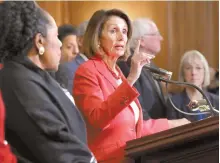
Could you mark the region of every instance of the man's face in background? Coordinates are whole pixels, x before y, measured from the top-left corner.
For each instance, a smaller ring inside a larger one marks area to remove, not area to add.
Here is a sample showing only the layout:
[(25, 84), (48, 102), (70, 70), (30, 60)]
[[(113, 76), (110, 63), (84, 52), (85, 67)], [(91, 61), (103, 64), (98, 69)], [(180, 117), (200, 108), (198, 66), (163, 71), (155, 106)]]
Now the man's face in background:
[(163, 39), (163, 38), (160, 33), (157, 27), (154, 23), (151, 23), (150, 26), (150, 28), (148, 32), (143, 36), (142, 37), (142, 44), (141, 44), (143, 49), (149, 53), (153, 54), (154, 55), (155, 55), (160, 52), (161, 48), (161, 42)]

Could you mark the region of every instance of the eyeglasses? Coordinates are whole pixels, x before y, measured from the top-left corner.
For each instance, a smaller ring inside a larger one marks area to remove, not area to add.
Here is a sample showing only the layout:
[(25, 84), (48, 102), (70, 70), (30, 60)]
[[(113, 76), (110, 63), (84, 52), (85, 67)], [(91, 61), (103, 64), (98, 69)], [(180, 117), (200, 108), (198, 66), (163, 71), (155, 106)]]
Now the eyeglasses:
[(158, 31), (154, 33), (150, 33), (143, 35), (146, 36), (161, 36), (160, 32)]
[(200, 71), (204, 70), (204, 67), (200, 66), (185, 66), (184, 69), (186, 71), (192, 71), (193, 70)]

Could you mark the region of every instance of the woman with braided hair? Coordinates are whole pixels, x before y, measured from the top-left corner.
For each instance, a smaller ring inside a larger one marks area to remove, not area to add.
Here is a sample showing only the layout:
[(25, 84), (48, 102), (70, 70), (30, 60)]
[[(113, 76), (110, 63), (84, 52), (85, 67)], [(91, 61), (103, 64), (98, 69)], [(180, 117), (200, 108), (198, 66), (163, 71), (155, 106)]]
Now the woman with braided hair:
[(96, 162), (92, 154), (87, 146), (85, 124), (80, 113), (75, 107), (62, 90), (57, 82), (49, 75), (48, 71), (57, 71), (61, 55), (60, 48), (62, 44), (57, 37), (58, 33), (56, 24), (53, 18), (47, 12), (42, 9), (33, 1), (6, 1), (0, 4), (0, 59), (4, 66), (1, 71), (0, 85), (6, 110), (6, 139), (17, 152), (23, 157), (35, 163), (83, 163)]

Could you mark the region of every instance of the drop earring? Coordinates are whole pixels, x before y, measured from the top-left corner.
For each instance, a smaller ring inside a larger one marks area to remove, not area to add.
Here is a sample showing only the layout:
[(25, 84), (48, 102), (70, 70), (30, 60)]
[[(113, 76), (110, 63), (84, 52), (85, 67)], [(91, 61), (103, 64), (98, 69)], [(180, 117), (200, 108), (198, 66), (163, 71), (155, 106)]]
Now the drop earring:
[(38, 55), (43, 55), (45, 51), (45, 49), (42, 45), (39, 49), (38, 53), (40, 54)]

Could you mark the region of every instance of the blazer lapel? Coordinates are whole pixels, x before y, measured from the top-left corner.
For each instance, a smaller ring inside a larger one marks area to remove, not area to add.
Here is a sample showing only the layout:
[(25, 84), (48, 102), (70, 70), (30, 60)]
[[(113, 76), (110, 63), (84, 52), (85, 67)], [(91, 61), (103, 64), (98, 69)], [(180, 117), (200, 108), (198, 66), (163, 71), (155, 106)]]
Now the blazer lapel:
[[(137, 97), (134, 101), (138, 107), (139, 109), (139, 116), (136, 126), (136, 130), (137, 138), (140, 138), (142, 135), (141, 136), (142, 132), (142, 128), (143, 120), (142, 116), (143, 118), (142, 108), (138, 100), (138, 99)], [(120, 69), (118, 67), (119, 71), (120, 75), (121, 73), (122, 80), (127, 80), (124, 76)], [(132, 88), (136, 91), (138, 92), (138, 90), (133, 86)], [(130, 108), (132, 109), (131, 106)]]
[(109, 84), (110, 82), (112, 86), (116, 89), (118, 86), (113, 76), (106, 66), (101, 59), (94, 59), (93, 61), (96, 68), (101, 75), (102, 73), (102, 75), (105, 79), (109, 81)]
[(142, 135), (142, 129), (143, 125), (142, 127), (143, 121), (143, 117), (142, 119), (143, 116), (142, 109), (140, 104), (137, 98), (136, 97), (135, 102), (137, 105), (139, 109), (139, 117), (136, 128), (137, 138), (140, 138)]
[(79, 65), (80, 65), (84, 62), (85, 62), (83, 58), (78, 54), (75, 59), (76, 63)]
[[(115, 89), (118, 87), (118, 86), (111, 73), (101, 59), (93, 59), (94, 64), (100, 74), (102, 74), (104, 78), (110, 82)], [(142, 113), (142, 109), (140, 104), (137, 99), (135, 99), (135, 103), (136, 103), (139, 109), (139, 118), (137, 123), (136, 130), (137, 136), (138, 138), (141, 137), (142, 125), (143, 121), (142, 116), (143, 116)], [(121, 75), (122, 81), (126, 80), (126, 79), (123, 74), (119, 68), (118, 66), (117, 69), (118, 70), (120, 75)], [(133, 87), (133, 90), (134, 88), (137, 92), (137, 90)]]

